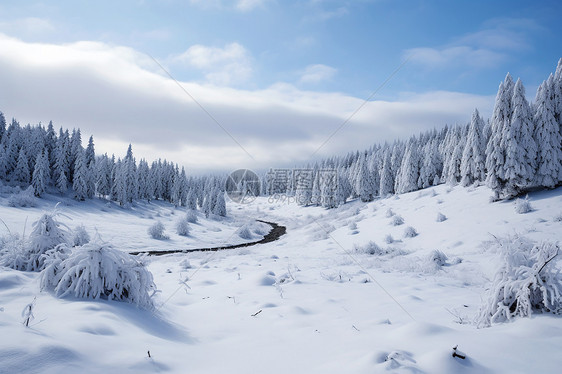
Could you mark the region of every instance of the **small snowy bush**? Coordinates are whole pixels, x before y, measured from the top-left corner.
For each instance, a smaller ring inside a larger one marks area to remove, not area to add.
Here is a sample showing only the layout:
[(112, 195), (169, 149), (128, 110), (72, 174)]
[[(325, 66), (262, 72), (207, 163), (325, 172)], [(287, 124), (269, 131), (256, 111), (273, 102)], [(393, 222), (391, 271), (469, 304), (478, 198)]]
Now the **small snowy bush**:
[(404, 235), (405, 238), (412, 238), (418, 235), (417, 231), (411, 226), (409, 226), (405, 228)]
[(386, 234), (384, 241), (386, 242), (384, 243), (390, 244), (394, 243), (394, 237), (393, 239), (392, 235), (388, 234), (387, 236)]
[(518, 198), (515, 202), (515, 209), (516, 213), (521, 214), (529, 213), (533, 210), (530, 203), (528, 199), (528, 197), (524, 198), (526, 199), (520, 199)]
[(28, 259), (25, 254), (24, 245), (25, 245), (24, 240), (17, 235), (9, 234), (8, 236), (1, 239), (0, 246), (0, 265), (3, 266), (18, 270), (25, 270), (27, 267)]
[(240, 238), (247, 240), (253, 239), (253, 235), (247, 225), (244, 225), (239, 229), (237, 233)]
[(562, 222), (562, 213), (554, 217), (554, 221), (557, 222)]
[(427, 259), (431, 263), (435, 264), (435, 266), (439, 268), (444, 266), (448, 264), (447, 263), (448, 258), (442, 251), (438, 250), (433, 250), (429, 255)]
[(90, 241), (90, 237), (88, 233), (83, 225), (81, 225), (76, 227), (73, 231), (73, 238), (72, 242), (74, 247), (78, 246), (82, 246)]
[(436, 222), (442, 222), (448, 219), (447, 218), (447, 217), (443, 214), (439, 212), (437, 213)]
[(31, 271), (41, 271), (44, 267), (44, 257), (47, 252), (54, 249), (61, 244), (66, 244), (68, 241), (68, 231), (67, 227), (58, 222), (55, 217), (59, 214), (56, 209), (51, 213), (44, 213), (32, 226), (32, 231), (27, 239), (10, 239), (3, 250), (2, 259), (2, 263), (16, 270)]
[(35, 192), (33, 187), (29, 186), (27, 189), (11, 195), (8, 200), (8, 205), (12, 207), (35, 207), (37, 204), (37, 199), (34, 195)]
[(391, 220), (391, 225), (396, 226), (398, 226), (404, 224), (404, 219), (399, 215), (394, 215)]
[(562, 282), (557, 265), (559, 250), (558, 244), (547, 242), (536, 244), (528, 240), (521, 240), (517, 238), (509, 238), (499, 242), (502, 252), (502, 265), (498, 271), (481, 307), (475, 322), (478, 327), (488, 327), (495, 323), (505, 322), (517, 317), (528, 317), (534, 312), (544, 312), (558, 314), (562, 313)]
[(53, 290), (57, 297), (73, 296), (78, 298), (93, 299), (101, 299), (123, 301), (135, 304), (140, 307), (149, 309), (153, 307), (151, 296), (156, 290), (152, 275), (146, 268), (144, 264), (125, 252), (114, 249), (110, 244), (103, 242), (96, 236), (93, 241), (75, 249), (70, 253), (63, 251), (48, 254), (47, 266), (41, 276), (41, 288)]
[(355, 246), (355, 251), (361, 253), (363, 253), (371, 255), (381, 256), (390, 254), (396, 251), (394, 248), (382, 248), (374, 242), (373, 241), (369, 241), (368, 243), (362, 246)]
[(158, 221), (148, 228), (148, 233), (153, 239), (164, 240), (169, 239), (169, 238), (164, 232), (164, 225), (159, 221)]
[(197, 223), (198, 219), (197, 212), (194, 210), (188, 210), (185, 218), (188, 223)]
[(357, 224), (355, 222), (351, 222), (348, 226), (349, 230), (353, 230), (352, 231), (357, 229)]
[(190, 228), (188, 223), (186, 220), (182, 219), (181, 219), (177, 221), (176, 226), (176, 231), (178, 235), (183, 236), (188, 236), (190, 232)]
[(391, 208), (388, 208), (386, 212), (386, 217), (389, 218), (395, 215), (395, 214)]

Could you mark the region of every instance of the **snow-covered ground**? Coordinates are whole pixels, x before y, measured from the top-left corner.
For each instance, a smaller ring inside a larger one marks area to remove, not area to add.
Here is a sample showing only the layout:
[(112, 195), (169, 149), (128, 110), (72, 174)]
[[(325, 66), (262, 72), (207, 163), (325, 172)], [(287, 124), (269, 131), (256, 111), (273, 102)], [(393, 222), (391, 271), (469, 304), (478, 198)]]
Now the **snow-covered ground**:
[[(143, 311), (127, 303), (54, 298), (49, 292), (40, 292), (38, 274), (0, 268), (0, 373), (58, 373), (65, 372), (102, 373), (364, 373), (389, 372), (424, 373), (557, 373), (562, 365), (562, 323), (560, 317), (540, 314), (479, 330), (471, 323), (500, 263), (494, 244), (497, 238), (518, 234), (534, 240), (562, 240), (562, 189), (530, 194), (533, 211), (517, 215), (514, 201), (489, 203), (490, 190), (485, 187), (467, 189), (443, 185), (370, 203), (352, 202), (334, 210), (302, 207), (261, 197), (249, 205), (228, 204), (230, 218), (219, 222), (199, 217), (199, 224), (191, 224), (191, 237), (175, 236), (174, 224), (186, 212), (161, 203), (141, 204), (129, 211), (97, 201), (80, 203), (64, 200), (63, 211), (72, 221), (62, 218), (71, 228), (82, 223), (92, 235), (96, 229), (104, 239), (123, 251), (204, 247), (249, 241), (236, 234), (238, 228), (257, 218), (287, 226), (287, 234), (276, 242), (229, 251), (176, 254), (150, 258), (149, 268), (160, 291), (156, 298), (157, 311)], [(10, 208), (2, 201), (0, 216), (12, 232), (22, 232), (26, 220), (33, 223), (43, 209), (51, 209), (58, 198), (50, 196), (36, 208)], [(163, 222), (170, 240), (151, 239), (146, 231), (157, 219)], [(20, 311), (35, 298), (34, 321), (26, 329)], [(448, 256), (444, 266), (438, 266), (432, 257), (436, 249)], [(386, 254), (368, 254), (371, 240)], [(405, 230), (410, 225), (419, 235), (406, 238)], [(454, 345), (467, 359), (452, 358)], [(439, 212), (447, 219), (437, 219)]]

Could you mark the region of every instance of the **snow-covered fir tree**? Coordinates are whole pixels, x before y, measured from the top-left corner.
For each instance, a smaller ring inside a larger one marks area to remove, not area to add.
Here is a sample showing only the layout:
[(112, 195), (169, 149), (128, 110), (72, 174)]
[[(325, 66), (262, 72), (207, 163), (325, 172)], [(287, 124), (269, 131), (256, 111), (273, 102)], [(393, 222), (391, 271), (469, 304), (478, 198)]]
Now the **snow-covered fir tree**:
[(484, 181), (485, 177), (485, 140), (483, 134), (484, 122), (476, 108), (472, 115), (472, 117), (464, 150), (462, 156), (460, 172), (461, 172), (461, 185), (466, 186), (470, 185), (477, 181)]

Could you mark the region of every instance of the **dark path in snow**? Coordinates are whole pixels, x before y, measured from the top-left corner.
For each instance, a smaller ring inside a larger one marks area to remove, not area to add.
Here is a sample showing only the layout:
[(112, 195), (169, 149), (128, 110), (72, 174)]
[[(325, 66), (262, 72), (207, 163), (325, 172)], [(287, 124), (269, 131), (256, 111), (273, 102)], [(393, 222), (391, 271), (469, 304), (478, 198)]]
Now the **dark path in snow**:
[(272, 228), (268, 234), (264, 236), (261, 240), (252, 242), (216, 247), (207, 248), (185, 249), (159, 250), (148, 251), (132, 252), (128, 253), (132, 255), (146, 254), (156, 256), (177, 253), (186, 253), (200, 251), (215, 251), (232, 249), (253, 246), (255, 245), (268, 243), (277, 240), (286, 233), (286, 227), (277, 224), (277, 223), (260, 220), (256, 221), (270, 225)]

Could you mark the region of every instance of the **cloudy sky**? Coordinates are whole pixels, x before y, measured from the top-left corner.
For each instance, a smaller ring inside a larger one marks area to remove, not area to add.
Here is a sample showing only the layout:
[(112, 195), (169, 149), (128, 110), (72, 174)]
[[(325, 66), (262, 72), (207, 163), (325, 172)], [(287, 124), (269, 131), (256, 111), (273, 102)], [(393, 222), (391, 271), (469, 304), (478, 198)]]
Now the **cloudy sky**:
[(93, 133), (97, 151), (123, 155), (129, 142), (138, 158), (168, 158), (195, 172), (211, 169), (225, 171), (240, 167), (258, 168), (300, 165), (316, 157), (338, 154), (398, 138), (402, 139), (426, 129), (468, 121), (474, 107), (489, 117), (498, 85), (508, 71), (523, 80), (531, 99), (539, 83), (553, 72), (562, 53), (561, 1), (546, 1), (302, 0), (209, 0), (37, 1), (5, 0), (0, 3), (0, 111), (24, 124), (53, 121), (56, 127), (81, 127), (84, 139)]

